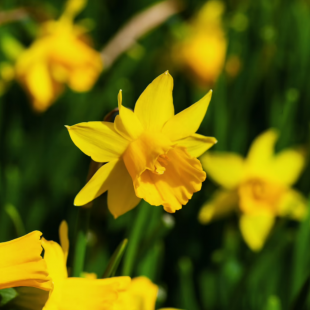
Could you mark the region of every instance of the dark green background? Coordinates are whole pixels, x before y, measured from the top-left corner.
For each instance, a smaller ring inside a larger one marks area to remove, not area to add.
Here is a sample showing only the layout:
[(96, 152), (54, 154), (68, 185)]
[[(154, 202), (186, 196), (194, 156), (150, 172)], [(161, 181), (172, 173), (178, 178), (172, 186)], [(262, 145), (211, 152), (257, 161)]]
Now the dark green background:
[[(139, 40), (138, 57), (132, 57), (133, 52), (122, 55), (111, 67), (102, 74), (93, 89), (89, 93), (77, 94), (68, 89), (45, 113), (37, 114), (31, 110), (27, 96), (15, 81), (0, 99), (0, 241), (10, 240), (18, 235), (11, 219), (4, 210), (8, 204), (13, 205), (21, 215), (26, 231), (41, 230), (46, 238), (58, 241), (58, 227), (63, 218), (69, 222), (71, 238), (73, 242), (78, 208), (73, 206), (73, 199), (85, 182), (90, 160), (72, 142), (64, 126), (86, 121), (99, 121), (117, 105), (117, 92), (122, 88), (124, 105), (131, 107), (150, 81), (168, 69), (174, 78), (174, 102), (177, 113), (202, 97), (207, 90), (199, 89), (186, 73), (177, 70), (173, 62), (172, 47), (185, 22), (197, 12), (204, 1), (183, 1), (184, 10)], [(264, 249), (258, 254), (252, 253), (241, 239), (236, 215), (206, 226), (201, 226), (196, 218), (201, 206), (210, 196), (216, 187), (208, 178), (201, 189), (185, 207), (174, 215), (175, 225), (170, 231), (162, 227), (156, 242), (149, 244), (148, 251), (136, 262), (134, 276), (145, 274), (166, 290), (167, 298), (158, 302), (158, 306), (171, 306), (189, 310), (241, 309), (266, 310), (290, 309), (293, 302), (310, 271), (310, 219), (301, 224), (283, 219), (279, 219)], [(226, 1), (224, 21), (228, 42), (228, 55), (239, 55), (243, 67), (236, 79), (230, 79), (223, 73), (216, 82), (210, 107), (198, 133), (216, 137), (219, 142), (213, 149), (238, 152), (245, 155), (252, 140), (263, 131), (271, 127), (279, 128), (281, 135), (277, 149), (295, 145), (304, 145), (307, 149), (309, 141), (310, 97), (310, 1), (268, 0)], [(106, 194), (96, 200), (92, 213), (90, 241), (87, 253), (86, 271), (103, 274), (109, 257), (122, 239), (128, 235), (139, 209), (134, 210), (116, 220), (107, 211)], [(126, 1), (114, 0), (107, 1), (91, 0), (77, 19), (91, 18), (95, 26), (90, 33), (98, 50), (105, 45), (131, 16), (155, 2), (143, 0)], [(2, 0), (0, 5), (3, 10), (24, 6), (34, 7), (44, 15), (58, 17), (62, 9), (63, 1), (25, 1)], [(36, 22), (30, 18), (23, 21), (0, 26), (0, 35), (11, 34), (27, 47), (32, 41)], [(149, 214), (149, 222), (145, 223), (145, 242), (159, 224), (163, 211), (161, 207), (153, 207)], [(310, 178), (308, 167), (296, 185), (305, 195), (309, 195)], [(240, 16), (249, 23), (243, 31), (237, 30)]]

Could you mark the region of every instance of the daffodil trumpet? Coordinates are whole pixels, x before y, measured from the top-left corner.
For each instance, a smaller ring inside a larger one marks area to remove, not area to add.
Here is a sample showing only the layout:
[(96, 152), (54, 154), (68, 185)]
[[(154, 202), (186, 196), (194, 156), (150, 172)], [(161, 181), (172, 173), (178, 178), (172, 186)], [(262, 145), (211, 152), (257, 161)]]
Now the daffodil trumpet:
[(212, 146), (217, 140), (212, 137), (206, 137), (196, 133), (205, 115), (211, 99), (212, 91), (190, 107), (175, 115), (172, 96), (173, 82), (171, 75), (167, 71), (155, 79), (140, 96), (133, 112), (122, 105), (122, 92), (120, 91), (118, 97), (119, 114), (115, 119), (114, 123), (102, 122), (94, 122), (82, 123), (72, 126), (67, 126), (72, 141), (87, 155), (97, 162), (105, 163), (79, 193), (76, 197), (74, 202), (75, 206), (83, 206), (108, 190), (108, 207), (115, 218), (134, 208), (138, 203), (142, 199), (155, 206), (162, 205), (167, 212), (173, 213), (187, 203), (194, 193), (200, 190), (206, 175), (202, 168), (201, 163), (197, 158)]
[(52, 290), (53, 285), (48, 274), (46, 262), (41, 255), (43, 250), (41, 240), (42, 233), (38, 231), (34, 231), (22, 237), (6, 242), (0, 244), (0, 289), (25, 286), (26, 287), (33, 287), (48, 291)]

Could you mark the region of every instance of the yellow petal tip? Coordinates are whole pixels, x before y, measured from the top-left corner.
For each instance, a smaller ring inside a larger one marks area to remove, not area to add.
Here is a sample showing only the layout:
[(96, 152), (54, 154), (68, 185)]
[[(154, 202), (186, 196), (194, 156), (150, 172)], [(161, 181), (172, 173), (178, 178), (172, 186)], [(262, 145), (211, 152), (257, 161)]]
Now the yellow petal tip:
[(169, 70), (168, 69), (165, 73), (167, 76), (169, 74)]

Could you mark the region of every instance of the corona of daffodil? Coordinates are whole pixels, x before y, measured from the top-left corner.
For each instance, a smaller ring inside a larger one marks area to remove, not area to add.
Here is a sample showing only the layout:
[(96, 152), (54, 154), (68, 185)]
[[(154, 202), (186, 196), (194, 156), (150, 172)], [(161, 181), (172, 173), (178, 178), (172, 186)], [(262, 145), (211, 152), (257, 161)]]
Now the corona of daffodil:
[(268, 130), (256, 138), (252, 144), (246, 159), (234, 153), (208, 153), (201, 158), (202, 163), (210, 177), (224, 188), (216, 192), (213, 198), (203, 206), (200, 212), (199, 217), (200, 222), (206, 224), (216, 218), (221, 217), (235, 209), (239, 211), (240, 215), (240, 219), (239, 223), (241, 232), (245, 241), (252, 250), (257, 251), (261, 249), (274, 223), (277, 216), (287, 216), (297, 220), (303, 219), (306, 212), (306, 203), (304, 197), (297, 191), (291, 188), (298, 178), (305, 164), (305, 159), (303, 153), (296, 149), (287, 149), (275, 154), (274, 147), (278, 136), (276, 130)]
[(89, 39), (85, 36), (86, 28), (73, 24), (73, 20), (76, 14), (82, 9), (85, 4), (86, 0), (69, 0), (65, 11), (58, 21), (49, 21), (43, 24), (41, 28), (41, 34), (33, 44), (19, 56), (16, 66), (16, 73), (19, 80), (31, 97), (33, 106), (36, 111), (41, 112), (45, 111), (55, 100), (62, 91), (65, 84), (68, 84), (71, 89), (78, 92), (88, 91), (92, 87), (103, 67), (101, 58), (99, 53), (93, 49), (86, 43)]
[(46, 263), (41, 256), (43, 249), (40, 240), (42, 233), (37, 230), (22, 237), (8, 242), (0, 243), (0, 289), (24, 286), (27, 287), (33, 287), (48, 291), (53, 288), (52, 283), (48, 275)]
[(74, 143), (87, 155), (97, 162), (105, 163), (79, 193), (74, 202), (78, 207), (86, 204), (108, 190), (108, 207), (115, 218), (134, 208), (142, 198), (152, 205), (158, 206), (162, 204), (166, 211), (172, 213), (182, 208), (192, 196), (194, 192), (199, 191), (206, 175), (202, 168), (200, 161), (196, 158), (202, 154), (216, 142), (215, 138), (202, 136), (196, 133), (206, 113), (211, 97), (211, 91), (199, 101), (183, 111), (175, 115), (172, 95), (173, 79), (167, 71), (152, 82), (141, 95), (136, 103), (134, 111), (122, 106), (122, 96), (119, 92), (119, 114), (113, 123), (105, 122), (95, 122), (81, 123), (67, 128)]
[(51, 293), (43, 309), (44, 310), (82, 310), (89, 309), (94, 310), (99, 309), (110, 310), (114, 310), (114, 307), (117, 303), (120, 293), (126, 290), (130, 283), (131, 279), (128, 277), (117, 277), (105, 279), (85, 278), (72, 278), (68, 276), (66, 265), (67, 255), (68, 257), (69, 243), (67, 233), (68, 230), (66, 222), (63, 222), (60, 227), (60, 234), (61, 246), (57, 243), (43, 239), (43, 246), (45, 250), (44, 259), (47, 264), (48, 271), (52, 279), (54, 285), (54, 289)]
[(196, 17), (189, 26), (188, 33), (182, 43), (177, 45), (175, 51), (175, 57), (188, 71), (188, 69), (197, 77), (198, 83), (203, 84), (212, 85), (216, 81), (222, 70), (225, 62), (227, 43), (222, 24), (222, 15), (224, 11), (224, 2), (211, 0), (207, 2), (201, 9)]

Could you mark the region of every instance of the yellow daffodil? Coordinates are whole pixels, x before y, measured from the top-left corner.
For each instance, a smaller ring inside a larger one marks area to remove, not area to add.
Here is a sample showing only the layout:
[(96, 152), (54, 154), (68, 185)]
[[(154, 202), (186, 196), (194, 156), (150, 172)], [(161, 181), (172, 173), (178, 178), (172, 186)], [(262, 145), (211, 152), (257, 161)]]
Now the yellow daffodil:
[(41, 256), (43, 249), (40, 240), (42, 233), (37, 230), (22, 237), (8, 242), (0, 243), (0, 289), (23, 286), (39, 288), (40, 289), (50, 291), (53, 287), (48, 275), (46, 263)]
[(216, 142), (215, 138), (203, 136), (195, 133), (198, 129), (206, 113), (211, 97), (211, 91), (199, 101), (183, 111), (175, 115), (172, 96), (173, 80), (168, 71), (155, 79), (140, 96), (133, 111), (122, 106), (122, 96), (120, 91), (118, 98), (119, 112), (114, 123), (102, 122), (95, 122), (81, 123), (67, 128), (74, 143), (86, 154), (97, 162), (105, 163), (79, 193), (75, 199), (74, 204), (81, 207), (108, 190), (108, 207), (115, 218), (134, 208), (142, 198), (152, 205), (158, 206), (163, 205), (165, 210), (172, 213), (182, 208), (192, 196), (194, 192), (199, 191), (206, 176), (197, 157), (201, 155)]
[(222, 24), (222, 15), (224, 11), (224, 2), (211, 0), (207, 2), (201, 9), (198, 14), (189, 27), (188, 34), (181, 44), (178, 44), (174, 52), (175, 56), (179, 63), (191, 71), (197, 78), (200, 84), (212, 85), (217, 79), (223, 68), (226, 56), (227, 41), (226, 40)]
[[(146, 277), (143, 276), (132, 279), (131, 283), (126, 291), (122, 293), (115, 306), (114, 310), (155, 310), (155, 306), (158, 293), (158, 286), (153, 283)], [(162, 310), (178, 310), (173, 308), (172, 308), (159, 309)]]
[(208, 153), (201, 158), (202, 163), (207, 172), (223, 188), (216, 192), (213, 198), (203, 206), (200, 212), (199, 217), (200, 222), (205, 224), (214, 219), (225, 215), (237, 207), (241, 214), (239, 223), (242, 234), (246, 242), (252, 250), (260, 250), (262, 247), (274, 223), (276, 216), (288, 216), (297, 220), (304, 218), (306, 211), (306, 202), (302, 195), (290, 186), (296, 182), (305, 164), (305, 159), (302, 152), (294, 149), (286, 149), (276, 154), (274, 152), (274, 146), (278, 136), (276, 130), (268, 130), (254, 140), (246, 159), (236, 154), (230, 153)]
[(60, 227), (60, 238), (62, 247), (57, 243), (43, 239), (42, 243), (45, 250), (44, 259), (47, 264), (48, 271), (52, 279), (54, 285), (54, 289), (51, 293), (43, 309), (46, 310), (81, 310), (90, 309), (94, 310), (98, 309), (114, 310), (114, 305), (117, 301), (120, 293), (125, 290), (129, 286), (131, 279), (128, 277), (117, 277), (106, 279), (84, 278), (69, 278), (66, 267), (66, 263), (69, 247), (69, 243), (67, 235), (68, 228), (66, 222), (63, 222)]
[(88, 91), (93, 85), (101, 71), (103, 66), (100, 54), (89, 46), (86, 42), (89, 41), (85, 36), (85, 28), (73, 24), (73, 20), (76, 14), (81, 10), (85, 3), (85, 0), (70, 0), (67, 5), (66, 10), (59, 20), (55, 21), (49, 21), (42, 25), (41, 34), (37, 40), (26, 50), (21, 54), (17, 62), (16, 69), (17, 77), (32, 98), (33, 107), (36, 111), (41, 112), (46, 110), (63, 90), (63, 86), (66, 82), (72, 90), (79, 92)]

